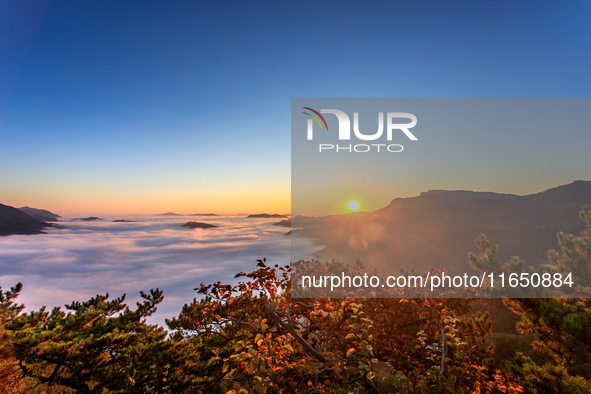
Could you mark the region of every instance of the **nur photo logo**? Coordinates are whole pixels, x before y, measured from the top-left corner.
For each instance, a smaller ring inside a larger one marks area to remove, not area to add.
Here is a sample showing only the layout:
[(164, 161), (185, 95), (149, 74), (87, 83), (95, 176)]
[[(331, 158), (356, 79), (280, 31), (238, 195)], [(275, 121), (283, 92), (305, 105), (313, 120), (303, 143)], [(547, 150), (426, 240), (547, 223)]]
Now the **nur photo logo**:
[[(385, 141), (389, 143), (379, 143), (341, 144), (319, 143), (318, 148), (320, 153), (325, 152), (349, 152), (364, 153), (372, 151), (379, 152), (390, 152), (395, 153), (404, 151), (402, 144), (392, 144), (390, 143), (395, 135), (404, 134), (410, 141), (416, 141), (419, 139), (409, 130), (417, 125), (417, 118), (414, 114), (405, 112), (387, 112), (385, 117), (383, 112), (378, 112), (378, 130), (372, 133), (362, 132), (359, 125), (359, 112), (353, 112), (353, 133), (351, 133), (351, 121), (349, 115), (342, 110), (334, 109), (321, 109), (318, 111), (309, 107), (303, 107), (306, 111), (302, 113), (308, 116), (307, 123), (307, 140), (311, 141), (314, 140), (314, 127), (315, 122), (321, 130), (329, 131), (328, 123), (322, 114), (330, 114), (335, 115), (338, 123), (338, 141), (351, 141), (352, 138), (363, 141)], [(401, 123), (405, 118), (407, 121)]]

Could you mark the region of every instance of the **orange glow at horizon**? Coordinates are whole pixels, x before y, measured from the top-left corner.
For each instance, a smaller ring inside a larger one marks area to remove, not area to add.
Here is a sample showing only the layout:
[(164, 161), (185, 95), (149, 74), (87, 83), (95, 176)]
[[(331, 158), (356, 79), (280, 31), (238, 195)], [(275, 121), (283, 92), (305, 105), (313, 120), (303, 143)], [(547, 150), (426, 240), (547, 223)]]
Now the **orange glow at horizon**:
[(262, 193), (252, 190), (241, 190), (230, 193), (223, 191), (212, 191), (205, 193), (186, 192), (182, 193), (128, 193), (77, 191), (77, 193), (68, 193), (52, 190), (45, 193), (40, 193), (21, 195), (10, 195), (3, 197), (0, 203), (16, 207), (27, 206), (40, 209), (45, 209), (62, 216), (78, 216), (147, 215), (171, 212), (183, 214), (206, 213), (214, 213), (219, 215), (228, 214), (254, 213), (289, 214), (291, 210), (290, 190), (267, 190)]

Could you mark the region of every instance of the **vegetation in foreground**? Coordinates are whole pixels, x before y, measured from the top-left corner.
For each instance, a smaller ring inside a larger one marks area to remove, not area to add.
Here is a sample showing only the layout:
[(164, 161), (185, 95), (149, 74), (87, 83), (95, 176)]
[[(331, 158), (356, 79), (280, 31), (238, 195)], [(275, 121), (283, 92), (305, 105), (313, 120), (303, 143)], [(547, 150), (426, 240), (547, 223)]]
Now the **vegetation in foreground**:
[[(591, 393), (591, 312), (589, 299), (559, 298), (503, 299), (504, 304), (519, 316), (518, 329), (520, 334), (493, 333), (493, 325), (503, 325), (502, 313), (471, 313), (473, 299), (363, 299), (349, 298), (291, 299), (289, 273), (293, 267), (269, 266), (261, 259), (255, 272), (237, 274), (244, 280), (237, 285), (209, 284), (196, 289), (201, 298), (185, 305), (178, 316), (167, 321), (170, 332), (146, 322), (164, 296), (158, 289), (142, 294), (143, 301), (132, 308), (125, 304), (125, 296), (110, 300), (107, 296), (97, 296), (85, 302), (75, 302), (65, 307), (24, 313), (16, 299), (23, 286), (19, 284), (7, 291), (0, 290), (0, 381), (4, 393), (271, 393), (296, 392), (325, 393), (420, 393), (424, 392), (507, 393)], [(588, 228), (578, 236), (557, 234), (562, 252), (549, 252), (550, 263), (537, 269), (546, 272), (573, 272), (574, 278), (588, 278), (591, 267), (591, 211), (586, 207), (580, 214)], [(502, 264), (496, 260), (496, 248), (482, 236), (478, 241), (481, 253), (469, 256), (474, 266), (484, 270), (508, 273), (527, 270), (518, 259)], [(334, 261), (320, 266), (328, 272), (339, 270), (353, 274), (362, 268)], [(583, 280), (577, 283), (577, 293), (587, 294), (591, 285)]]

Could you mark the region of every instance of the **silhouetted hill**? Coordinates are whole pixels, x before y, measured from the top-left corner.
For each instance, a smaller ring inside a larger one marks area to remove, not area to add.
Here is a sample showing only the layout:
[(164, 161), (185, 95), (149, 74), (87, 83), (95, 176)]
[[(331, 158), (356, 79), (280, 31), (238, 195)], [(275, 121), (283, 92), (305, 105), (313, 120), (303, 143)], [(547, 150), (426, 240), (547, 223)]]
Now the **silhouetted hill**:
[(284, 218), (288, 217), (288, 215), (274, 214), (270, 214), (264, 213), (262, 214), (251, 214), (246, 217), (249, 218)]
[(210, 228), (218, 227), (218, 226), (207, 223), (197, 222), (190, 221), (181, 226), (183, 227), (187, 227), (192, 229), (199, 228), (205, 229)]
[(285, 227), (291, 227), (291, 219), (287, 219), (274, 223), (273, 224), (273, 225)]
[(42, 228), (51, 227), (52, 225), (39, 220), (30, 216), (18, 209), (7, 205), (0, 204), (0, 236), (20, 234), (38, 234), (43, 233)]
[(418, 197), (404, 198), (398, 198), (393, 200), (393, 202), (399, 200), (419, 200), (423, 202), (440, 203), (453, 203), (470, 201), (478, 199), (507, 199), (517, 197), (519, 195), (511, 194), (506, 194), (490, 192), (481, 192), (461, 190), (455, 190), (451, 191), (445, 190), (431, 190), (421, 193)]
[(375, 212), (330, 216), (319, 218), (295, 217), (292, 228), (304, 228), (296, 234), (316, 239), (327, 247), (317, 252), (320, 258), (337, 258), (352, 262), (359, 259), (369, 266), (424, 269), (441, 266), (459, 272), (470, 272), (467, 256), (468, 251), (477, 252), (474, 240), (483, 232), (492, 242), (500, 245), (499, 256), (503, 261), (516, 254), (529, 265), (537, 265), (547, 262), (546, 250), (558, 247), (556, 232), (577, 233), (584, 229), (578, 214), (583, 205), (591, 205), (591, 181), (576, 181), (570, 184), (557, 187), (539, 193), (523, 196), (505, 194), (462, 191), (430, 191), (413, 198), (394, 199), (389, 205)]
[(182, 216), (182, 214), (175, 213), (171, 212), (166, 212), (168, 213), (157, 214), (154, 216)]
[(39, 220), (46, 222), (51, 222), (58, 221), (61, 216), (53, 213), (47, 210), (42, 209), (38, 209), (25, 206), (18, 209), (26, 214)]

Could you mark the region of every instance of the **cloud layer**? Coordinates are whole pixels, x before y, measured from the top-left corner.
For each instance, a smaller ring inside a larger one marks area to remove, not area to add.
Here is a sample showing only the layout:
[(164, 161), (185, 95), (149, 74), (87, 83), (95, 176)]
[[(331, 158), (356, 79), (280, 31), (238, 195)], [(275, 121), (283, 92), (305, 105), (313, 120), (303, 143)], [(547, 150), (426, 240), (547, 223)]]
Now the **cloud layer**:
[(133, 222), (112, 223), (112, 217), (98, 222), (68, 221), (62, 223), (66, 228), (49, 230), (47, 234), (28, 236), (16, 236), (0, 237), (0, 284), (4, 289), (23, 281), (24, 289), (19, 300), (31, 311), (44, 305), (48, 307), (62, 306), (75, 300), (85, 300), (97, 294), (109, 293), (112, 298), (127, 292), (127, 302), (139, 300), (139, 291), (157, 288), (164, 290), (164, 301), (151, 321), (162, 325), (165, 319), (177, 315), (182, 305), (191, 301), (197, 294), (193, 289), (201, 283), (212, 283), (219, 280), (223, 283), (235, 283), (234, 275), (241, 271), (250, 272), (256, 268), (256, 259), (266, 257), (271, 264), (289, 264), (291, 239), (284, 236), (286, 229), (271, 225), (276, 220), (232, 217), (196, 218), (220, 226), (212, 229), (189, 229), (181, 226), (196, 217), (157, 218), (153, 217), (135, 217)]

